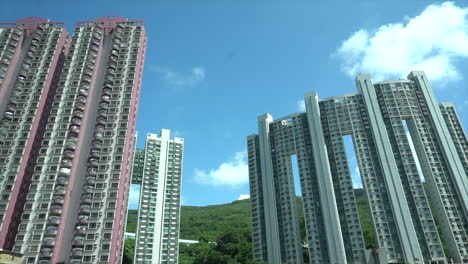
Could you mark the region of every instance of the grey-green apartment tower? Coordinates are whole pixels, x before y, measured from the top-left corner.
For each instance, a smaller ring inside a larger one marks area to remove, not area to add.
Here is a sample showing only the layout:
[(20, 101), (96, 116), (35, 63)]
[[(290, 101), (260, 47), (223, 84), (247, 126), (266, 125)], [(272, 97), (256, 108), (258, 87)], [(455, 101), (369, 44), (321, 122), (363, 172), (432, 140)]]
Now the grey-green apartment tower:
[(143, 169), (144, 169), (145, 150), (137, 148), (135, 151), (133, 163), (133, 167), (131, 181), (132, 184), (142, 184), (144, 173)]
[[(408, 79), (373, 83), (369, 75), (361, 74), (356, 77), (356, 83), (359, 93), (332, 97), (320, 101), (316, 92), (306, 93), (305, 98), (306, 112), (294, 114), (275, 120), (268, 113), (257, 118), (259, 133), (247, 137), (252, 210), (253, 244), (254, 259), (271, 263), (303, 263), (303, 256), (308, 256), (310, 263), (371, 263), (370, 256), (374, 255), (373, 263), (443, 263), (448, 260), (457, 263), (468, 263), (468, 237), (466, 233), (468, 212), (468, 145), (466, 135), (452, 104), (446, 103), (438, 104), (425, 74), (417, 71), (409, 73)], [(372, 253), (370, 249), (366, 249), (343, 136), (351, 136), (362, 183), (371, 217), (377, 249)], [(292, 155), (296, 156), (302, 194), (306, 234), (305, 242), (301, 236), (296, 204), (292, 160)], [(422, 172), (418, 171), (408, 134), (413, 143)], [(447, 250), (445, 255), (441, 239), (446, 243)]]
[[(170, 130), (162, 129), (161, 135), (147, 133), (145, 149), (137, 152), (135, 159), (141, 165), (133, 168), (133, 178), (134, 183), (141, 183), (136, 238), (134, 264), (150, 264), (154, 263), (165, 264), (178, 264), (178, 258), (180, 217), (180, 196), (182, 177), (182, 172), (184, 139), (176, 137), (170, 138)], [(142, 180), (137, 181), (139, 176)]]

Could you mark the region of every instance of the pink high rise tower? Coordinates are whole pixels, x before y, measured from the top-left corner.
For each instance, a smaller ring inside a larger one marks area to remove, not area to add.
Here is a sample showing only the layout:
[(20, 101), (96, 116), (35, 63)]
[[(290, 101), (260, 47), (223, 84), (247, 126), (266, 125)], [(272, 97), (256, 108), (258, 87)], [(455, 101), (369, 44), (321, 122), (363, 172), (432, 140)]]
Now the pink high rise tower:
[[(78, 22), (71, 40), (65, 50), (67, 56), (51, 100), (42, 123), (43, 129), (34, 149), (38, 154), (27, 162), (31, 172), (25, 176), (29, 180), (22, 194), (25, 198), (20, 210), (16, 229), (7, 228), (3, 223), (0, 235), (11, 234), (5, 241), (0, 240), (0, 247), (24, 254), (23, 260), (28, 263), (120, 263), (124, 238), (125, 218), (134, 145), (134, 137), (146, 44), (146, 35), (142, 21), (132, 20), (115, 16), (109, 16), (90, 21)], [(6, 169), (13, 175), (23, 172)], [(16, 181), (13, 186), (25, 185)], [(0, 208), (0, 215), (6, 210)]]

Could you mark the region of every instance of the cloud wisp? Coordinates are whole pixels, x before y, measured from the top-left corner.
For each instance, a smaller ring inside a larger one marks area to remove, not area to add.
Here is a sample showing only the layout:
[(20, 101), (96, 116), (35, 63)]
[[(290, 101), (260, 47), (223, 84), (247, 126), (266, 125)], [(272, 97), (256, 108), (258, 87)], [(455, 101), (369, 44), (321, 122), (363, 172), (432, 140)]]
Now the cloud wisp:
[(248, 194), (240, 194), (239, 198), (237, 199), (239, 200), (243, 200), (251, 198), (250, 197), (250, 195)]
[(194, 178), (197, 183), (210, 185), (215, 186), (226, 186), (237, 187), (248, 183), (248, 172), (247, 155), (246, 150), (242, 152), (237, 152), (231, 160), (224, 162), (218, 166), (218, 168), (207, 170), (195, 169), (194, 174)]
[(405, 18), (403, 22), (392, 24), (386, 24), (374, 30), (366, 29), (361, 29), (351, 35), (348, 39), (344, 40), (334, 55), (342, 61), (342, 70), (348, 75), (352, 77), (359, 73), (371, 73), (374, 80), (379, 81), (384, 79), (405, 77), (411, 70), (424, 70), (431, 80), (444, 82), (460, 80), (461, 76), (456, 66), (456, 61), (468, 59), (468, 8), (457, 7), (452, 1), (427, 6), (423, 12), (413, 18)]
[(156, 72), (160, 74), (164, 80), (170, 87), (175, 88), (180, 88), (191, 87), (195, 86), (201, 82), (205, 80), (205, 68), (200, 66), (194, 67), (187, 73), (183, 73), (177, 72), (167, 68), (157, 66), (152, 68)]

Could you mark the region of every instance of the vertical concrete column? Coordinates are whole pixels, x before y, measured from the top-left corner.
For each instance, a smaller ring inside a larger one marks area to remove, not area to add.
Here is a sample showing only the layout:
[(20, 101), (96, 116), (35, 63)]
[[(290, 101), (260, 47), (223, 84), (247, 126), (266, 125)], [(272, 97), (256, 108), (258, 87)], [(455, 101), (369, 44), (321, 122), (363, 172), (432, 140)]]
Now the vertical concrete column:
[(324, 219), (324, 225), (329, 255), (330, 263), (347, 263), (340, 223), (333, 184), (327, 152), (320, 119), (320, 112), (318, 102), (318, 96), (316, 92), (306, 93), (305, 96), (306, 112), (309, 125), (314, 160), (319, 190), (319, 194), (322, 211)]
[(356, 84), (359, 91), (363, 97), (366, 109), (369, 115), (369, 119), (374, 140), (382, 169), (383, 176), (385, 181), (394, 215), (396, 225), (405, 259), (405, 261), (412, 263), (423, 263), (423, 258), (415, 230), (398, 171), (396, 162), (393, 155), (392, 149), (385, 125), (382, 116), (381, 110), (378, 103), (375, 90), (369, 74), (361, 74), (356, 77)]
[(423, 71), (413, 71), (408, 75), (408, 79), (416, 81), (420, 90), (421, 91), (426, 102), (430, 117), (432, 121), (434, 130), (436, 134), (441, 149), (447, 163), (447, 166), (453, 178), (457, 192), (459, 196), (466, 218), (468, 215), (468, 177), (467, 179), (468, 172), (465, 172), (464, 168), (455, 146), (449, 130), (446, 124), (439, 106), (437, 102), (430, 84), (427, 77)]
[(282, 263), (281, 258), (281, 251), (279, 237), (278, 220), (276, 208), (275, 189), (273, 170), (269, 137), (269, 124), (274, 120), (270, 114), (266, 114), (258, 117), (258, 123), (259, 139), (262, 182), (262, 189), (264, 200), (265, 223), (268, 263)]

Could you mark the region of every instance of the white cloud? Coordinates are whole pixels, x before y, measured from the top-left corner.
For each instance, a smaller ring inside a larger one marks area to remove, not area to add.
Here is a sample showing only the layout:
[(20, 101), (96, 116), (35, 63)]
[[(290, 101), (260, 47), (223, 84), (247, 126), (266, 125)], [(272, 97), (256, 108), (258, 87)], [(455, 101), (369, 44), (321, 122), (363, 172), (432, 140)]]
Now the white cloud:
[(462, 77), (455, 65), (456, 60), (468, 59), (468, 8), (462, 8), (449, 1), (444, 3), (430, 5), (420, 14), (411, 18), (404, 18), (405, 22), (384, 25), (375, 30), (361, 29), (343, 42), (334, 55), (342, 60), (342, 70), (347, 74), (353, 77), (359, 73), (370, 73), (375, 81), (390, 78), (398, 78), (406, 76), (412, 70), (424, 70), (430, 79), (436, 81), (449, 81), (458, 80)]
[(140, 185), (132, 184), (130, 188), (129, 196), (128, 207), (130, 209), (138, 209), (139, 203), (139, 199)]
[(238, 199), (239, 200), (249, 199), (250, 197), (250, 195), (248, 194), (241, 194)]
[(167, 84), (174, 88), (192, 87), (203, 81), (205, 78), (205, 71), (204, 67), (198, 66), (193, 68), (187, 73), (183, 73), (177, 72), (167, 68), (157, 66), (152, 68), (153, 70), (162, 75), (163, 79), (167, 82)]
[(300, 112), (305, 112), (306, 110), (306, 108), (305, 103), (303, 99), (301, 99), (296, 102), (297, 110)]
[(197, 182), (202, 184), (206, 184), (216, 186), (226, 185), (227, 186), (239, 186), (248, 183), (248, 172), (247, 155), (246, 151), (242, 152), (237, 152), (234, 157), (230, 160), (222, 163), (215, 169), (210, 169), (209, 171), (197, 169), (195, 169), (194, 173), (194, 177)]

